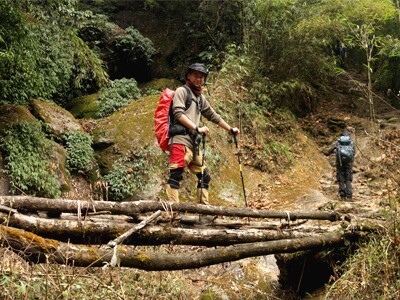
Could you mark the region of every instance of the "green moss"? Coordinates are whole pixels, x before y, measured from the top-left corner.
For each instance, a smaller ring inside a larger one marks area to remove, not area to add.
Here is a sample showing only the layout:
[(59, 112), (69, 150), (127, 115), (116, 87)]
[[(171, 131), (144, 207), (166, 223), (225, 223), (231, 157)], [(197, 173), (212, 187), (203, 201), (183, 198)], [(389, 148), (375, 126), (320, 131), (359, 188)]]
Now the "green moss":
[(183, 84), (180, 81), (168, 79), (166, 78), (159, 78), (161, 79), (156, 79), (141, 85), (141, 88), (144, 92), (152, 90), (160, 91), (166, 88), (175, 89)]
[[(100, 156), (109, 155), (113, 155), (112, 160), (128, 152), (134, 145), (138, 146), (146, 144), (154, 144), (156, 147), (156, 140), (154, 134), (154, 112), (158, 102), (158, 95), (152, 95), (132, 102), (126, 107), (108, 117), (101, 120), (93, 131), (92, 133), (94, 142), (98, 141), (101, 139), (111, 140), (115, 143), (111, 150), (110, 147), (98, 153)], [(107, 159), (103, 157), (102, 161), (106, 161)]]
[(95, 93), (93, 94), (73, 99), (69, 104), (69, 109), (72, 114), (77, 118), (96, 118), (97, 115), (99, 110), (99, 93)]
[(80, 125), (75, 118), (70, 112), (54, 103), (47, 102), (36, 99), (32, 99), (31, 103), (33, 110), (33, 114), (43, 121), (47, 125), (47, 129), (53, 134), (57, 136), (69, 131), (83, 131)]
[(70, 180), (69, 175), (66, 168), (67, 154), (65, 149), (60, 145), (54, 142), (51, 142), (52, 148), (54, 150), (53, 153), (52, 161), (55, 162), (55, 166), (58, 177), (60, 184), (61, 193), (62, 192), (66, 192), (71, 191), (72, 186)]
[(210, 289), (209, 289), (205, 291), (200, 295), (200, 300), (221, 300), (224, 299), (217, 294), (217, 293)]
[(37, 121), (35, 117), (34, 117), (26, 106), (16, 105), (5, 104), (0, 106), (0, 112), (1, 110), (0, 119), (0, 130), (4, 129), (6, 128), (8, 124), (17, 123), (24, 121), (28, 122), (33, 123)]

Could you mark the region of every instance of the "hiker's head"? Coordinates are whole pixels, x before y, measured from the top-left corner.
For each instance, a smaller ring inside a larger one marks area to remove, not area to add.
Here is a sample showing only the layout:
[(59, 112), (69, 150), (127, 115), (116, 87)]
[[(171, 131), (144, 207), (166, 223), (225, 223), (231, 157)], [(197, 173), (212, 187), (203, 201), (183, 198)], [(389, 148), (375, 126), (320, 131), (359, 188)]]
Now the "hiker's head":
[(185, 78), (195, 85), (198, 86), (202, 86), (204, 83), (209, 72), (205, 65), (200, 63), (195, 63), (190, 65), (187, 69), (185, 76)]
[(345, 128), (341, 134), (341, 136), (348, 136), (349, 134), (348, 130), (346, 129)]

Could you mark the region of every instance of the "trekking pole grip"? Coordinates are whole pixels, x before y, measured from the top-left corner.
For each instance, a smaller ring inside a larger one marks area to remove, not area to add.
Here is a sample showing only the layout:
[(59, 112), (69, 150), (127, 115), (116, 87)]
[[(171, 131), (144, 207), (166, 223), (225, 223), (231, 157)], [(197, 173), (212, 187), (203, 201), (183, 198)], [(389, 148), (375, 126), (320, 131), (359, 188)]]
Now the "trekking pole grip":
[(233, 132), (232, 133), (233, 137), (236, 148), (238, 149), (238, 145), (237, 134)]

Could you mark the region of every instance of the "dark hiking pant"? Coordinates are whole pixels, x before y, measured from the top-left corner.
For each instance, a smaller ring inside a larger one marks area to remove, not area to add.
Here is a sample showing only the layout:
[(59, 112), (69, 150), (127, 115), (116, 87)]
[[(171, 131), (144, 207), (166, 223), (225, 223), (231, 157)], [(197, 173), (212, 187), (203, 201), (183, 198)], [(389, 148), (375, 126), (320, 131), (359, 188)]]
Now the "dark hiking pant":
[(339, 193), (341, 197), (347, 197), (351, 198), (352, 196), (352, 177), (353, 179), (352, 170), (352, 163), (344, 164), (340, 165), (340, 163), (336, 164), (337, 175), (337, 179), (339, 187)]

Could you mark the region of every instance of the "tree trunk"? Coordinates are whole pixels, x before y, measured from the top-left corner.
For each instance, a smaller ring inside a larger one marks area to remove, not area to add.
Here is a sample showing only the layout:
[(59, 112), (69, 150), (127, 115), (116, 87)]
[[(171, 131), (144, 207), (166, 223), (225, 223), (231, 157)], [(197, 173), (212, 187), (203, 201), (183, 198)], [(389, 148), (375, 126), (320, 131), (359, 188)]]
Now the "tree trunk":
[[(168, 270), (176, 270), (202, 267), (226, 262), (239, 260), (245, 258), (266, 255), (277, 253), (291, 253), (310, 249), (319, 250), (333, 247), (338, 245), (342, 245), (346, 236), (343, 233), (337, 232), (310, 237), (237, 245), (214, 249), (209, 249), (201, 251), (190, 251), (167, 253), (144, 252), (135, 247), (123, 246), (117, 246), (117, 254), (121, 267), (129, 267), (155, 271)], [(54, 240), (45, 239), (34, 234), (10, 227), (0, 226), (0, 242), (4, 245), (8, 245), (16, 252), (21, 255), (24, 254), (26, 259), (35, 263), (48, 261), (63, 264), (71, 264), (82, 267), (100, 267), (110, 262), (113, 256), (113, 250), (106, 247), (98, 248), (59, 242)]]
[(142, 213), (150, 212), (154, 212), (158, 210), (164, 210), (170, 212), (175, 211), (199, 214), (223, 216), (245, 217), (256, 218), (272, 218), (289, 220), (306, 219), (323, 220), (336, 221), (340, 219), (340, 215), (335, 212), (324, 212), (320, 211), (308, 212), (292, 212), (278, 211), (262, 210), (247, 208), (236, 208), (220, 206), (216, 206), (188, 203), (150, 201), (118, 202), (73, 200), (40, 198), (25, 196), (0, 196), (0, 205), (11, 207), (18, 210), (23, 209), (34, 211), (63, 212), (71, 212), (76, 213), (79, 211), (85, 212), (106, 211), (115, 214), (119, 214), (131, 216)]

